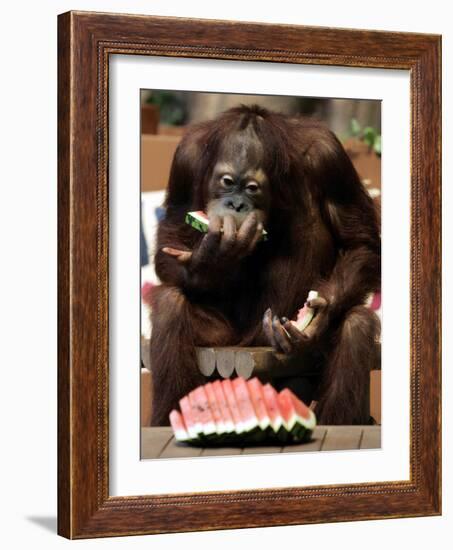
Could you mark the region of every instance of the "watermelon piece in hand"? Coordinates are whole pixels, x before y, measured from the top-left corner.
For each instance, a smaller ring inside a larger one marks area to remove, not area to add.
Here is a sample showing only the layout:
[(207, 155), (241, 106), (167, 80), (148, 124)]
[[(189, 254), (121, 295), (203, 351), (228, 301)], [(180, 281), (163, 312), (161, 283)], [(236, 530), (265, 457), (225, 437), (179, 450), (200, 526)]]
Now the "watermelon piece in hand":
[[(191, 212), (187, 212), (185, 218), (185, 223), (191, 226), (195, 229), (203, 233), (207, 233), (209, 229), (209, 219), (207, 215), (204, 211), (193, 211)], [(262, 234), (262, 239), (267, 241), (267, 232), (263, 227)]]
[[(296, 321), (290, 321), (298, 330), (302, 332), (311, 322), (315, 314), (314, 308), (309, 307), (307, 303), (298, 311), (298, 313)], [(308, 295), (307, 302), (318, 297), (318, 291), (311, 290)]]

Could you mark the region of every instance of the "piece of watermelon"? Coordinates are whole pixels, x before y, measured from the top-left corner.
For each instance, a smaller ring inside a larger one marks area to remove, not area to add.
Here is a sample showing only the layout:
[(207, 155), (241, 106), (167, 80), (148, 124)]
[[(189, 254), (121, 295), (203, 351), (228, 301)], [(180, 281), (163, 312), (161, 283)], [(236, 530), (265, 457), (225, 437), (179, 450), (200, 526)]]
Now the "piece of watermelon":
[(262, 388), (264, 400), (270, 421), (270, 427), (273, 432), (273, 436), (284, 443), (288, 438), (288, 434), (284, 425), (282, 415), (279, 407), (278, 394), (274, 387), (267, 383)]
[(207, 437), (217, 434), (216, 426), (207, 395), (205, 390), (205, 386), (198, 386), (196, 389), (189, 393), (189, 398), (194, 408), (194, 413), (197, 420), (197, 430), (201, 423), (201, 428), (200, 432)]
[(173, 429), (174, 434), (177, 441), (187, 442), (191, 439), (190, 437), (182, 415), (176, 410), (172, 410), (169, 415), (170, 423)]
[(266, 437), (266, 432), (261, 429), (259, 420), (254, 408), (254, 407), (248, 385), (244, 378), (240, 377), (233, 379), (232, 383), (238, 405), (238, 408), (240, 413), (244, 431), (245, 432), (244, 439), (247, 443), (257, 443), (264, 440)]
[(244, 430), (241, 415), (239, 411), (238, 405), (232, 383), (230, 379), (226, 379), (221, 382), (224, 391), (228, 406), (232, 416), (235, 427), (235, 434), (241, 434)]
[(301, 441), (307, 438), (311, 435), (311, 431), (314, 427), (316, 422), (313, 412), (305, 406), (303, 407), (299, 407), (299, 403), (303, 405), (297, 397), (288, 388), (284, 388), (278, 395), (278, 401), (283, 420), (284, 425), (287, 431), (292, 437), (293, 441)]
[(291, 399), (299, 422), (304, 426), (306, 430), (312, 431), (316, 425), (316, 418), (314, 412), (297, 397), (289, 388), (285, 388), (281, 393), (283, 392), (288, 395)]
[(194, 424), (197, 437), (201, 434), (203, 434), (203, 425), (202, 421), (201, 414), (197, 406), (197, 401), (193, 391), (188, 394), (190, 408)]
[[(303, 331), (312, 321), (315, 314), (315, 309), (310, 307), (306, 303), (298, 312), (296, 321), (290, 321), (298, 330)], [(311, 290), (308, 295), (307, 302), (318, 297), (318, 291)]]
[(221, 435), (227, 432), (220, 410), (220, 407), (218, 402), (213, 388), (211, 383), (207, 383), (204, 387), (215, 424), (217, 434)]
[(188, 435), (189, 435), (190, 439), (197, 439), (199, 432), (197, 428), (197, 424), (193, 412), (189, 397), (186, 396), (180, 400), (179, 403), (185, 426), (186, 426)]
[(247, 384), (244, 378), (240, 377), (233, 379), (232, 383), (238, 405), (239, 411), (245, 432), (250, 432), (260, 425), (259, 424), (251, 399)]
[(235, 426), (231, 412), (229, 408), (224, 390), (220, 380), (217, 380), (212, 383), (212, 387), (214, 391), (219, 408), (221, 416), (223, 420), (226, 432), (231, 433), (235, 431)]
[(315, 414), (287, 388), (278, 393), (270, 384), (263, 385), (256, 377), (248, 381), (240, 377), (233, 380), (218, 381), (200, 386), (179, 401), (181, 412), (174, 410), (170, 412), (170, 422), (177, 440), (196, 445), (245, 445), (265, 442), (270, 443), (278, 442), (288, 444), (308, 440), (316, 423)]
[(262, 430), (266, 430), (270, 425), (270, 418), (265, 404), (263, 392), (262, 385), (258, 378), (255, 377), (247, 381), (248, 387), (249, 392), (256, 416), (257, 416), (259, 425)]
[(299, 424), (294, 406), (291, 399), (287, 394), (283, 394), (280, 392), (277, 397), (279, 406), (283, 419), (283, 423), (287, 433), (291, 434), (292, 438), (301, 439), (305, 433), (305, 429)]

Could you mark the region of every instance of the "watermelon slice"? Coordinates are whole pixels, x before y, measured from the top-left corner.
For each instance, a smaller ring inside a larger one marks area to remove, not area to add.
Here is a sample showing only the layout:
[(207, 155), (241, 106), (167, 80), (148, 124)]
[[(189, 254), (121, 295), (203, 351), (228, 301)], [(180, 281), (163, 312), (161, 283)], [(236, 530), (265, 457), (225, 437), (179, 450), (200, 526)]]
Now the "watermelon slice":
[(298, 420), (306, 429), (311, 431), (315, 428), (316, 424), (316, 418), (314, 412), (308, 407), (289, 389), (281, 390), (289, 395), (292, 401)]
[(207, 215), (202, 211), (195, 211), (186, 213), (185, 222), (190, 225), (195, 229), (201, 232), (207, 232), (209, 225), (209, 219)]
[(235, 427), (235, 432), (240, 435), (244, 430), (241, 416), (232, 383), (230, 379), (226, 379), (221, 382), (227, 401), (228, 406), (232, 416)]
[(235, 379), (211, 382), (198, 387), (179, 401), (181, 412), (174, 410), (170, 412), (170, 422), (177, 440), (196, 445), (245, 445), (266, 442), (273, 443), (278, 442), (288, 444), (308, 440), (316, 424), (315, 414), (287, 388), (278, 393), (269, 383), (264, 385), (255, 377), (248, 381), (241, 377)]
[[(261, 428), (259, 419), (255, 409), (249, 387), (245, 379), (241, 377), (233, 379), (232, 383), (243, 425), (244, 433), (243, 437), (245, 443), (258, 443), (264, 441), (268, 435), (266, 431)], [(268, 418), (266, 428), (269, 424)], [(262, 421), (266, 422), (266, 421), (263, 417)]]
[(284, 426), (281, 412), (279, 407), (278, 394), (274, 387), (268, 383), (263, 386), (263, 394), (266, 407), (269, 416), (270, 424), (274, 436), (281, 441), (286, 441), (287, 437), (287, 432)]
[(251, 399), (247, 384), (244, 378), (238, 377), (233, 380), (232, 383), (236, 398), (244, 429), (246, 432), (250, 432), (259, 426), (258, 418), (257, 418)]
[(308, 436), (316, 424), (314, 414), (308, 407), (306, 407), (287, 387), (278, 394), (278, 401), (280, 410), (282, 414), (283, 422), (287, 432), (291, 434), (294, 440), (301, 441)]
[(199, 432), (197, 426), (196, 420), (193, 414), (192, 407), (188, 396), (186, 396), (180, 400), (179, 403), (185, 426), (187, 427), (187, 432), (191, 440), (192, 439), (197, 439)]
[(216, 399), (219, 406), (220, 414), (223, 420), (226, 432), (231, 433), (235, 431), (235, 426), (232, 415), (227, 402), (226, 396), (224, 392), (223, 387), (220, 381), (217, 380), (212, 383), (212, 388), (213, 388)]
[(227, 432), (220, 410), (220, 407), (218, 402), (213, 388), (211, 383), (207, 383), (204, 387), (206, 392), (210, 409), (211, 409), (216, 428), (217, 435), (221, 435)]
[(189, 441), (190, 437), (188, 432), (182, 415), (176, 410), (172, 410), (169, 415), (170, 423), (173, 429), (174, 434), (177, 441)]
[(200, 386), (188, 394), (194, 409), (194, 414), (197, 421), (197, 429), (201, 426), (200, 432), (205, 436), (210, 436), (217, 433), (216, 425), (206, 392), (204, 386)]
[[(291, 322), (298, 330), (303, 331), (312, 321), (315, 314), (315, 309), (310, 307), (306, 304), (298, 311), (297, 320)], [(314, 299), (318, 297), (318, 292), (313, 290), (308, 293), (307, 301)]]
[(269, 416), (264, 399), (262, 385), (258, 378), (255, 377), (247, 381), (249, 392), (256, 416), (258, 420), (259, 425), (262, 430), (266, 430), (270, 425), (270, 420)]

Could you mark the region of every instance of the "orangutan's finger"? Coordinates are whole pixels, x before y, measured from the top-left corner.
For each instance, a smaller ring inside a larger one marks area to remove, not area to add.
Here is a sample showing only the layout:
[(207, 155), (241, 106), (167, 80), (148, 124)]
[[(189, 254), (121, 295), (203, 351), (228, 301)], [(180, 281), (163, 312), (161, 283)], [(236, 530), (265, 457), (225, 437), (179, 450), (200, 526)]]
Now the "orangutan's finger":
[(190, 251), (186, 251), (177, 249), (170, 247), (164, 247), (163, 249), (162, 247), (162, 252), (177, 259), (177, 261), (183, 264), (189, 262), (192, 256), (192, 252)]

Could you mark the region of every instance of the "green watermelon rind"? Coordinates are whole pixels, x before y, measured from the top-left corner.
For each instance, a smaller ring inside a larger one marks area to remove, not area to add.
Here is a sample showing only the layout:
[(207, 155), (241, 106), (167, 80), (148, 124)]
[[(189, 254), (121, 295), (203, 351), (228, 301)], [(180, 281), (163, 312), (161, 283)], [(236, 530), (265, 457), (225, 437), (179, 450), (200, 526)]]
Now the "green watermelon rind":
[(278, 445), (304, 443), (310, 441), (312, 436), (313, 430), (306, 428), (301, 422), (295, 422), (290, 432), (282, 425), (277, 433), (271, 428), (263, 430), (258, 426), (246, 432), (236, 433), (238, 432), (225, 433), (221, 435), (213, 434), (207, 436), (202, 433), (196, 438), (178, 439), (178, 441), (189, 445), (211, 447), (220, 446), (224, 446), (268, 444), (274, 444)]
[[(185, 216), (185, 223), (189, 225), (193, 228), (203, 233), (207, 233), (209, 230), (209, 220), (205, 214), (200, 212), (193, 211), (195, 212), (187, 212)], [(267, 242), (268, 238), (267, 232), (263, 227), (262, 234), (262, 240)]]
[(277, 432), (270, 426), (263, 431), (259, 425), (257, 425), (247, 431), (218, 434), (215, 432), (207, 435), (202, 432), (198, 434), (197, 438), (189, 438), (186, 440), (177, 440), (191, 445), (211, 447), (214, 446), (223, 446), (269, 444), (281, 445), (302, 443), (310, 441), (314, 429), (306, 427), (307, 422), (299, 417), (294, 419), (289, 430), (282, 424)]

